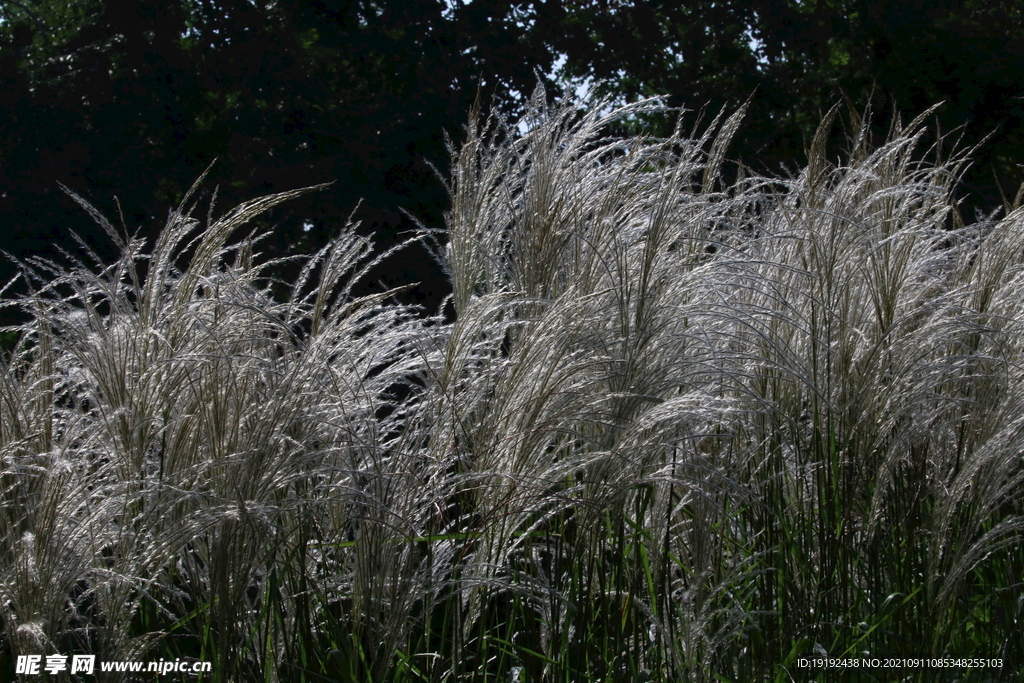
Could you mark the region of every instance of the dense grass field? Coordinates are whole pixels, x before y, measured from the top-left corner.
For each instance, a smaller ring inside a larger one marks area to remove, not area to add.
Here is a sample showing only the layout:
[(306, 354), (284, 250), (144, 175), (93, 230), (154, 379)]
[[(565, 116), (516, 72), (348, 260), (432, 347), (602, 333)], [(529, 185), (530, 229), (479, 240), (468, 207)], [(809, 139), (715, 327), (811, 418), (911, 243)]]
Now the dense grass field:
[[(711, 681), (1013, 681), (1024, 664), (1024, 214), (1013, 200), (999, 215), (965, 222), (950, 197), (970, 154), (921, 149), (927, 112), (872, 149), (861, 117), (829, 112), (809, 148), (809, 165), (792, 178), (719, 180), (726, 150), (744, 111), (671, 139), (607, 138), (609, 124), (658, 108), (656, 102), (548, 106), (540, 92), (520, 125), (473, 115), (466, 143), (453, 151), (452, 207), (444, 232), (423, 230), (450, 275), (454, 293), (441, 312), (415, 310), (387, 294), (356, 298), (353, 289), (376, 260), (352, 225), (308, 261), (286, 298), (272, 295), (274, 267), (242, 226), (298, 191), (255, 200), (202, 221), (187, 197), (150, 250), (83, 203), (122, 251), (119, 261), (98, 264), (84, 244), (71, 265), (24, 263), (30, 295), (4, 299), (32, 318), (17, 329), (0, 366), (0, 678), (12, 681), (18, 654), (95, 654), (99, 660), (211, 660), (207, 681), (482, 682)], [(821, 670), (800, 659), (984, 657), (986, 666)], [(848, 155), (826, 154), (825, 141), (834, 124), (849, 130)], [(97, 674), (91, 680), (131, 680), (127, 674)]]

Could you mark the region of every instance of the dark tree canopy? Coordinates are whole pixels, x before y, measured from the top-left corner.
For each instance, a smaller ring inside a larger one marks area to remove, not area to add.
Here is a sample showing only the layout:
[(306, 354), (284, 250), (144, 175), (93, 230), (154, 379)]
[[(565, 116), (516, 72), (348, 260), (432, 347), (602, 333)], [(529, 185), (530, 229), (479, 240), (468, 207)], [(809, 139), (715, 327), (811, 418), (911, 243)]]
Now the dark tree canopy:
[[(265, 219), (276, 228), (263, 248), (281, 254), (318, 248), (350, 214), (385, 247), (414, 225), (403, 211), (429, 226), (441, 226), (448, 198), (431, 165), (446, 171), (445, 135), (458, 140), (475, 97), (513, 114), (541, 74), (553, 96), (589, 80), (620, 99), (664, 93), (672, 105), (713, 114), (752, 98), (754, 104), (728, 155), (763, 173), (798, 166), (821, 114), (845, 96), (859, 110), (872, 98), (880, 136), (895, 110), (911, 117), (937, 101), (946, 101), (935, 116), (942, 133), (964, 125), (963, 144), (981, 144), (961, 191), (973, 208), (992, 210), (1023, 181), (1024, 11), (1016, 2), (992, 0), (704, 0), (676, 3), (649, 0), (541, 1), (463, 0), (376, 1), (150, 0), (0, 0), (0, 213), (6, 218), (0, 246), (18, 257), (54, 253), (52, 243), (67, 245), (72, 229), (93, 240), (89, 219), (58, 189), (61, 182), (115, 216), (120, 211), (128, 228), (151, 235), (201, 171), (218, 159), (202, 192), (206, 201), (217, 185), (221, 205), (230, 206), (262, 193), (335, 180), (331, 188), (279, 209)], [(447, 287), (426, 255), (411, 251), (374, 276), (389, 284), (420, 281), (412, 296), (433, 307)], [(663, 132), (672, 122), (651, 119), (637, 124)], [(841, 151), (843, 131), (836, 129), (834, 144)], [(0, 266), (6, 281), (14, 267)]]
[[(797, 167), (823, 113), (844, 97), (860, 112), (871, 100), (879, 137), (884, 136), (894, 111), (911, 118), (935, 103), (945, 102), (935, 115), (942, 133), (964, 126), (962, 144), (973, 145), (983, 141), (962, 189), (972, 207), (991, 210), (1001, 203), (1000, 188), (1012, 197), (1024, 178), (1024, 44), (1019, 40), (1024, 24), (1023, 6), (1010, 0), (954, 0), (724, 0), (677, 3), (638, 0), (634, 2), (569, 3), (552, 31), (554, 51), (569, 55), (565, 70), (570, 77), (606, 79), (603, 89), (626, 98), (667, 93), (673, 105), (714, 112), (753, 97), (747, 120), (730, 153), (759, 171), (778, 172), (781, 167)], [(842, 151), (841, 131), (836, 130), (836, 152)]]
[[(414, 225), (400, 212), (407, 211), (429, 226), (441, 225), (446, 196), (431, 163), (443, 170), (447, 159), (445, 134), (457, 139), (478, 87), (507, 101), (510, 89), (528, 92), (535, 82), (533, 68), (550, 69), (550, 54), (532, 47), (515, 22), (513, 7), (473, 5), (452, 12), (444, 2), (391, 3), (353, 2), (257, 3), (235, 0), (170, 3), (159, 0), (44, 2), (1, 2), (0, 69), (4, 83), (0, 117), (0, 212), (8, 219), (2, 246), (19, 257), (51, 252), (50, 242), (67, 243), (71, 228), (91, 237), (89, 221), (60, 190), (63, 183), (115, 216), (120, 210), (129, 229), (152, 233), (205, 166), (218, 159), (203, 192), (207, 198), (219, 184), (219, 203), (230, 206), (254, 195), (334, 180), (334, 186), (269, 216), (278, 253), (319, 247), (352, 214), (386, 246)], [(412, 272), (381, 273), (396, 282), (430, 280), (418, 297), (437, 302), (437, 276), (420, 256), (391, 262)]]

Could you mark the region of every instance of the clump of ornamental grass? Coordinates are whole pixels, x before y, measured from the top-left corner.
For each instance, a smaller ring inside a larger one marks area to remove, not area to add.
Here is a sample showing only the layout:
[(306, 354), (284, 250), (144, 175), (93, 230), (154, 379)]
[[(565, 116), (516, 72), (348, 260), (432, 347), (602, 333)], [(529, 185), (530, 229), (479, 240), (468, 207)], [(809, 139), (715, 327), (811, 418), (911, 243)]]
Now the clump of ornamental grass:
[(831, 111), (811, 144), (809, 165), (759, 221), (760, 236), (745, 245), (743, 257), (727, 264), (723, 314), (732, 319), (745, 358), (735, 374), (735, 390), (746, 397), (751, 409), (739, 428), (758, 504), (738, 512), (736, 520), (749, 548), (762, 552), (756, 603), (766, 608), (759, 617), (762, 658), (813, 651), (844, 657), (919, 652), (926, 656), (996, 652), (1012, 658), (1021, 610), (1010, 595), (1018, 594), (1021, 551), (1019, 416), (1022, 408), (1019, 338), (1022, 213), (1014, 206), (1003, 219), (965, 227), (949, 196), (966, 155), (929, 165), (914, 160), (927, 111), (904, 129), (895, 123), (889, 140), (877, 150), (867, 150), (861, 125), (849, 161), (840, 167), (827, 164), (823, 144), (837, 111)]
[(390, 293), (356, 298), (352, 287), (377, 261), (352, 226), (306, 263), (285, 302), (270, 294), (274, 262), (259, 258), (257, 235), (231, 241), (246, 221), (298, 192), (254, 200), (201, 227), (186, 197), (150, 253), (85, 205), (123, 252), (112, 265), (26, 263), (32, 293), (16, 302), (31, 317), (1, 369), (0, 579), (4, 655), (94, 652), (101, 659), (202, 659), (214, 662), (213, 680), (469, 681), (804, 680), (827, 675), (796, 664), (799, 657), (983, 657), (1003, 662), (969, 674), (997, 680), (1020, 666), (1024, 412), (1021, 363), (1024, 215), (1018, 207), (966, 226), (950, 197), (968, 154), (921, 162), (924, 113), (874, 150), (867, 145), (867, 118), (851, 113), (849, 155), (833, 164), (824, 146), (838, 110), (825, 116), (801, 173), (785, 180), (742, 176), (726, 187), (719, 174), (744, 108), (690, 136), (612, 138), (606, 132), (617, 121), (663, 109), (654, 99), (614, 108), (606, 102), (549, 105), (539, 90), (520, 124), (472, 113), (465, 143), (452, 150), (451, 201), (440, 257), (452, 282), (451, 322), (400, 305)]
[[(391, 293), (355, 299), (350, 287), (368, 267), (369, 243), (347, 226), (340, 237), (306, 263), (286, 302), (275, 302), (251, 237), (229, 247), (224, 243), (244, 222), (301, 191), (250, 201), (200, 229), (185, 204), (172, 214), (151, 254), (94, 214), (122, 249), (122, 258), (110, 266), (61, 268), (38, 260), (26, 268), (37, 288), (19, 304), (35, 317), (20, 328), (21, 339), (3, 367), (3, 590), (4, 628), (11, 655), (85, 651), (112, 660), (140, 659), (159, 644), (165, 653), (212, 660), (219, 680), (260, 676), (289, 662), (297, 666), (317, 614), (327, 607), (312, 597), (337, 602), (345, 595), (356, 604), (335, 620), (387, 640), (401, 636), (405, 594), (364, 619), (359, 601), (377, 602), (377, 580), (412, 590), (409, 573), (391, 557), (401, 548), (366, 535), (350, 550), (337, 546), (371, 521), (403, 531), (402, 512), (413, 510), (417, 488), (407, 484), (391, 492), (393, 473), (416, 476), (386, 445), (401, 438), (403, 418), (416, 401), (408, 390), (419, 371), (423, 325), (407, 307), (386, 304)], [(377, 619), (393, 610), (397, 624), (380, 624)]]

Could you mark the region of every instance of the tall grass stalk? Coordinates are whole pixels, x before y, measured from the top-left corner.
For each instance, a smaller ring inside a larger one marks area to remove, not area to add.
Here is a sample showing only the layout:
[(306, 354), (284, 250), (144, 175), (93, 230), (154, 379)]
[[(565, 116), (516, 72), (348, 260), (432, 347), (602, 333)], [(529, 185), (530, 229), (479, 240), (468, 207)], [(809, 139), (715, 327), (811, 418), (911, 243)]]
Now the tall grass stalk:
[(301, 191), (253, 200), (201, 226), (187, 196), (150, 252), (76, 197), (121, 249), (120, 260), (103, 265), (84, 247), (63, 266), (37, 259), (23, 265), (30, 294), (5, 302), (30, 314), (0, 371), (0, 585), (3, 667), (21, 654), (92, 653), (102, 660), (193, 658), (213, 661), (212, 681), (669, 681), (826, 680), (829, 673), (796, 665), (799, 657), (969, 656), (1002, 659), (1001, 668), (902, 671), (910, 680), (1008, 680), (1022, 665), (1024, 386), (1022, 382), (1024, 212), (1016, 206), (967, 226), (950, 197), (969, 155), (920, 149), (927, 112), (870, 150), (865, 117), (850, 113), (850, 155), (833, 163), (825, 144), (839, 111), (829, 111), (808, 150), (808, 167), (788, 180), (743, 176), (727, 187), (719, 176), (744, 108), (690, 136), (680, 129), (668, 139), (608, 137), (615, 122), (661, 108), (653, 99), (615, 108), (604, 102), (550, 106), (539, 90), (520, 124), (472, 114), (466, 142), (454, 149), (443, 262), (454, 286), (448, 320), (397, 303), (393, 292), (356, 298), (353, 287), (377, 261), (352, 225), (306, 262), (286, 301), (271, 295), (274, 262), (259, 257), (259, 234), (236, 238), (246, 222)]

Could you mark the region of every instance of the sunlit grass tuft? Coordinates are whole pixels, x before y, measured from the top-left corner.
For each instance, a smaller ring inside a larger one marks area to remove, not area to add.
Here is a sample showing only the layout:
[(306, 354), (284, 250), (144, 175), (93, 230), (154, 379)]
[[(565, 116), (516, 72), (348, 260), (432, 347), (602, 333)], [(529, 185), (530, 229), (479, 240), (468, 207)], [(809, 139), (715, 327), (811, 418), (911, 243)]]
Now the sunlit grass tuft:
[(719, 173), (743, 110), (691, 137), (613, 139), (604, 133), (617, 120), (657, 108), (657, 102), (549, 106), (538, 91), (524, 126), (472, 115), (467, 141), (454, 151), (444, 262), (452, 283), (452, 323), (396, 303), (393, 292), (356, 298), (353, 287), (376, 262), (352, 225), (307, 262), (285, 301), (271, 295), (275, 262), (260, 258), (258, 235), (231, 241), (251, 218), (302, 191), (257, 199), (200, 226), (186, 197), (151, 251), (118, 231), (80, 199), (122, 251), (114, 264), (24, 264), (31, 294), (14, 302), (32, 319), (15, 330), (0, 372), (0, 592), (3, 657), (85, 652), (104, 660), (196, 658), (214, 662), (212, 680), (293, 681), (720, 681), (829, 679), (827, 671), (797, 667), (798, 657), (980, 657), (1002, 659), (1002, 667), (973, 672), (905, 670), (901, 678), (1002, 680), (1021, 667), (1024, 399), (1022, 380), (1024, 212), (1012, 205), (1006, 215), (965, 226), (950, 196), (968, 155), (922, 163), (922, 115), (874, 151), (866, 146), (866, 123), (854, 116), (848, 160), (832, 163), (824, 146), (838, 111), (827, 114), (801, 174), (787, 180), (743, 176), (726, 188)]

